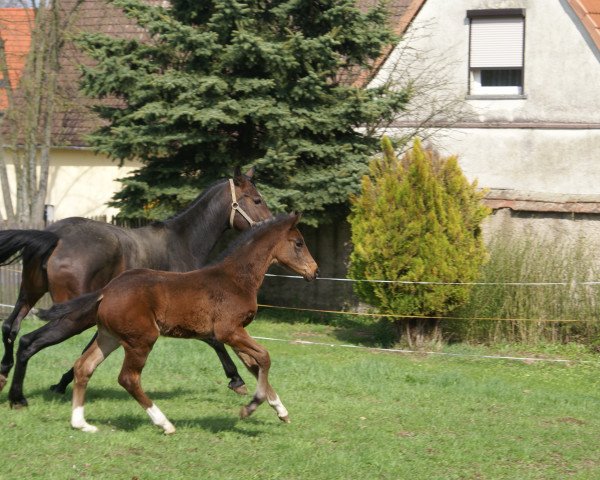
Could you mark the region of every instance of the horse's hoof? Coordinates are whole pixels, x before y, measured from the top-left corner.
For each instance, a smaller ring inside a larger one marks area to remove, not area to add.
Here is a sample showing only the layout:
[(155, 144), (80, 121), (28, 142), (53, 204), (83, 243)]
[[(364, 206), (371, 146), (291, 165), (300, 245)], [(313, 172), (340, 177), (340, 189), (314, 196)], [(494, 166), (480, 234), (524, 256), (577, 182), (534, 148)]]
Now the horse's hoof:
[(66, 390), (66, 387), (60, 384), (56, 384), (51, 386), (50, 386), (49, 390), (54, 393), (59, 394), (65, 394)]
[(244, 384), (241, 385), (236, 387), (232, 387), (230, 386), (229, 388), (239, 395), (243, 396), (248, 394), (247, 386)]
[(289, 416), (285, 415), (285, 416), (278, 417), (281, 421), (288, 424), (291, 423), (290, 418), (289, 420)]
[(232, 390), (236, 393), (240, 395), (247, 395), (248, 391), (246, 386), (242, 379), (238, 379), (240, 380), (233, 380), (229, 382), (228, 387), (228, 388)]
[(7, 377), (3, 375), (0, 374), (0, 392), (1, 392), (7, 383)]
[(10, 408), (13, 409), (17, 410), (22, 409), (26, 407), (28, 407), (28, 403), (26, 399), (24, 398), (20, 398), (22, 399), (14, 400), (10, 400)]

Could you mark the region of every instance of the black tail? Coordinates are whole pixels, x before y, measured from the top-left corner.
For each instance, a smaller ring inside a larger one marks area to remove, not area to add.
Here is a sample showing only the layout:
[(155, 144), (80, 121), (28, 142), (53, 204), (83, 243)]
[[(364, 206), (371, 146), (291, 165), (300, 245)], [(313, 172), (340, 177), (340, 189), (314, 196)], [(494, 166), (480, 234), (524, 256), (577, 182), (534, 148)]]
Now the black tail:
[(47, 258), (58, 243), (59, 237), (54, 233), (43, 230), (4, 230), (0, 232), (0, 266), (11, 264), (21, 258), (26, 260), (37, 257), (43, 259)]
[(99, 303), (102, 298), (101, 290), (87, 293), (66, 302), (55, 304), (49, 309), (40, 309), (37, 314), (39, 318), (45, 321), (53, 321), (68, 317), (78, 323), (83, 319), (91, 315), (96, 316)]

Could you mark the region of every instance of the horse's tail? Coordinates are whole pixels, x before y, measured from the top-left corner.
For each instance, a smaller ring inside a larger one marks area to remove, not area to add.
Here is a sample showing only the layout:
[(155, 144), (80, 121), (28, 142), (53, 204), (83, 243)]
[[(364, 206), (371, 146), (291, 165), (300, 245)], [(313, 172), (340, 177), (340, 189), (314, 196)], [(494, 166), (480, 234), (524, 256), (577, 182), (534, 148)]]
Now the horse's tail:
[[(68, 317), (77, 323), (81, 323), (86, 319), (89, 321), (85, 323), (95, 324), (98, 307), (103, 295), (100, 290), (85, 294), (65, 302), (54, 304), (51, 308), (38, 310), (37, 316), (41, 319), (48, 322), (62, 319)], [(88, 317), (93, 316), (93, 318)]]
[(8, 265), (22, 258), (26, 261), (32, 258), (47, 258), (56, 246), (59, 240), (59, 236), (52, 232), (43, 230), (4, 230), (0, 232), (0, 266)]

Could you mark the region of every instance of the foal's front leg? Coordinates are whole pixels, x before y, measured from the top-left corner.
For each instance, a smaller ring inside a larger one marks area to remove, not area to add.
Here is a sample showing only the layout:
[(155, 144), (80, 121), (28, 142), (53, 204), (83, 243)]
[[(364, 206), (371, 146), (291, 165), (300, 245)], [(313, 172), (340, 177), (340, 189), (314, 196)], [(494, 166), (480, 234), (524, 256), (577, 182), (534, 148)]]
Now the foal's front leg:
[(175, 433), (175, 428), (158, 407), (152, 401), (143, 390), (141, 386), (141, 374), (147, 358), (156, 339), (155, 338), (146, 342), (140, 342), (134, 347), (126, 343), (124, 344), (125, 356), (119, 379), (119, 384), (131, 394), (145, 410), (155, 425), (163, 429), (164, 434), (171, 434)]
[(268, 375), (270, 367), (270, 357), (268, 351), (254, 340), (243, 328), (240, 328), (226, 341), (233, 349), (248, 369), (257, 379), (257, 386), (253, 397), (249, 404), (243, 407), (240, 412), (240, 417), (245, 418), (249, 416), (266, 400), (269, 404), (276, 412), (281, 421), (288, 423), (290, 422), (288, 412), (275, 391), (271, 386), (268, 380)]

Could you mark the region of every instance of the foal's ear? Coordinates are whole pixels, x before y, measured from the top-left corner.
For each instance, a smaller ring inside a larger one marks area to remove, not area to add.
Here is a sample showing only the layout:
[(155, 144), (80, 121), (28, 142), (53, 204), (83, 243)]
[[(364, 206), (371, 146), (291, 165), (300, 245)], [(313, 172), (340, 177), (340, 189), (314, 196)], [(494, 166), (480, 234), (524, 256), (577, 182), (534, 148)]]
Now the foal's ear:
[(289, 216), (294, 218), (294, 220), (290, 228), (295, 228), (299, 222), (302, 216), (302, 213), (296, 212), (289, 214), (291, 215)]
[(248, 179), (252, 179), (255, 173), (255, 168), (253, 165), (245, 174), (245, 175)]

